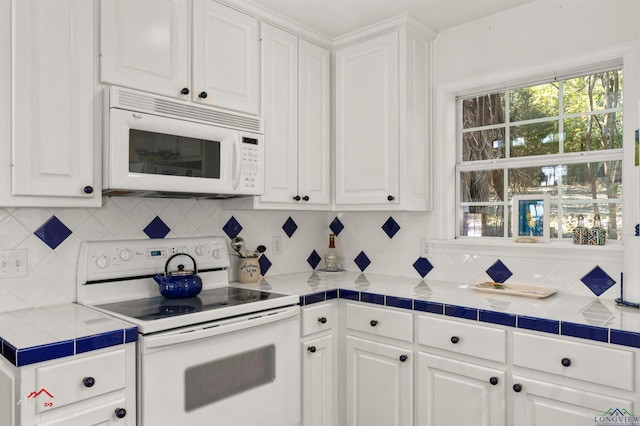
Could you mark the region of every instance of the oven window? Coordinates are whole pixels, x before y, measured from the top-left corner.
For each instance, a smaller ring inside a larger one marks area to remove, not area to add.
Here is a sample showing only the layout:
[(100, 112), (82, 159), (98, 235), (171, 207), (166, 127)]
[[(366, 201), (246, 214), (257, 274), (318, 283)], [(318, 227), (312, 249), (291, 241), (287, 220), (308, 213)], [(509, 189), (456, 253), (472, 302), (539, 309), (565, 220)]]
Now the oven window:
[(189, 368), (185, 371), (185, 410), (190, 411), (263, 385), (275, 381), (275, 345), (270, 345), (257, 349)]
[(144, 131), (133, 129), (129, 130), (129, 171), (136, 173), (195, 177), (220, 179), (220, 142)]

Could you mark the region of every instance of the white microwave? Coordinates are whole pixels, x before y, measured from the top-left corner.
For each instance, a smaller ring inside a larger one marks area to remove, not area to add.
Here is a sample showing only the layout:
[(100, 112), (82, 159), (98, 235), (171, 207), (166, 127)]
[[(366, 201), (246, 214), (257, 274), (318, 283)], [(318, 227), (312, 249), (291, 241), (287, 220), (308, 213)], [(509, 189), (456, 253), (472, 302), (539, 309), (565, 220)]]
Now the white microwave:
[(105, 112), (103, 148), (103, 195), (128, 195), (203, 198), (222, 198), (244, 195), (261, 195), (264, 191), (264, 141), (262, 120), (256, 117), (233, 113), (174, 99), (123, 88), (112, 86), (105, 90)]

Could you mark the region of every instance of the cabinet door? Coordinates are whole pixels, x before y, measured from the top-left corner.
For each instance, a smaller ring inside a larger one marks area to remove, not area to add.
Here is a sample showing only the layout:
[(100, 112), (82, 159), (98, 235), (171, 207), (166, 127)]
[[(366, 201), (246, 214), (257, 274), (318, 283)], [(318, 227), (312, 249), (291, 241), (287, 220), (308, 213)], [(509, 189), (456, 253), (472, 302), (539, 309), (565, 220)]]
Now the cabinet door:
[(269, 25), (265, 24), (262, 27), (262, 48), (263, 108), (265, 124), (265, 194), (260, 197), (261, 202), (286, 203), (291, 204), (297, 194), (298, 136), (298, 37)]
[(330, 54), (327, 49), (300, 39), (299, 44), (299, 112), (298, 181), (298, 192), (302, 198), (301, 205), (320, 205), (329, 206), (330, 200)]
[(196, 0), (193, 4), (193, 86), (192, 99), (206, 104), (256, 115), (258, 114), (259, 101), (258, 90), (258, 42), (258, 19), (211, 0)]
[(469, 363), (449, 359), (420, 352), (418, 356), (418, 383), (416, 400), (419, 401), (418, 408), (418, 424), (422, 426), (454, 426), (463, 425), (492, 426), (505, 425), (506, 410), (505, 399), (505, 373), (500, 371)]
[(187, 0), (101, 0), (100, 5), (100, 22), (101, 26), (100, 37), (100, 78), (103, 83), (118, 85), (173, 97), (188, 99), (188, 95), (181, 94), (183, 87), (190, 90), (189, 65), (190, 61), (189, 46), (188, 9)]
[(334, 424), (333, 396), (335, 395), (334, 386), (334, 347), (332, 334), (302, 342), (302, 424), (306, 426), (322, 426)]
[[(69, 0), (52, 2), (48, 1), (21, 0), (12, 2), (13, 16), (13, 36), (12, 40), (13, 62), (13, 133), (11, 142), (13, 154), (12, 196), (68, 197), (79, 200), (76, 205), (94, 205), (100, 202), (100, 184), (95, 175), (94, 118), (94, 94), (93, 3)], [(44, 200), (40, 205), (50, 205)]]
[[(85, 426), (89, 425), (96, 426), (123, 426), (136, 424), (135, 413), (129, 415), (126, 411), (126, 406), (124, 398), (101, 404), (94, 404), (83, 409), (79, 409), (70, 414), (66, 414), (61, 416), (57, 416), (52, 420), (39, 422), (34, 426)], [(116, 410), (118, 414), (123, 417), (116, 416)]]
[(346, 341), (346, 405), (347, 425), (354, 426), (398, 426), (411, 425), (413, 421), (413, 380), (413, 363), (411, 351), (397, 347), (358, 338), (347, 336)]
[(335, 159), (336, 189), (335, 204), (397, 204), (399, 187), (399, 126), (399, 82), (398, 78), (399, 60), (399, 33), (395, 31), (337, 49), (335, 54), (336, 80), (335, 118), (336, 134), (336, 150)]
[[(626, 410), (633, 414), (635, 409), (632, 401), (587, 391), (522, 377), (513, 376), (514, 388), (511, 392), (513, 405), (513, 426), (576, 426), (593, 425), (596, 417), (604, 417), (608, 410)], [(614, 417), (608, 419), (615, 421)], [(517, 385), (519, 390), (515, 392)]]

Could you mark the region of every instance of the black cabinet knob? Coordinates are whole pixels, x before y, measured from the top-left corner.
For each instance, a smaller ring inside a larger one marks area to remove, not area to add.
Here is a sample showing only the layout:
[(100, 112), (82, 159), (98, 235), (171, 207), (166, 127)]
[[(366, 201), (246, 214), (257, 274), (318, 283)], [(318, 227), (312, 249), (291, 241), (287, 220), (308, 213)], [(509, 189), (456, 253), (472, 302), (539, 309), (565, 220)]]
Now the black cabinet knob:
[(310, 346), (309, 345), (308, 350), (311, 353), (315, 353), (316, 351), (316, 347), (314, 346)]
[(83, 385), (88, 388), (92, 387), (95, 383), (95, 379), (92, 377), (87, 377), (83, 378)]
[(494, 376), (489, 379), (490, 384), (495, 386), (496, 385), (497, 385), (499, 381), (498, 377), (496, 377)]
[(395, 197), (391, 195), (390, 194), (387, 198), (388, 201), (394, 201), (395, 199)]
[(83, 189), (83, 191), (87, 194), (92, 194), (94, 192), (94, 188), (91, 186), (85, 186)]
[(460, 339), (458, 336), (452, 336), (450, 340), (452, 344), (456, 344), (459, 343)]
[(328, 323), (327, 322), (327, 321), (326, 317), (320, 317), (319, 319), (318, 317), (318, 322), (324, 324)]
[(571, 364), (571, 359), (569, 358), (563, 358), (561, 361), (562, 365), (565, 367), (569, 367)]
[(186, 88), (181, 89), (180, 93), (183, 95), (187, 95), (191, 92), (190, 91), (189, 89), (185, 87)]
[(377, 320), (371, 320), (370, 322), (370, 326), (373, 327), (377, 326), (378, 322)]
[(124, 418), (126, 415), (126, 410), (123, 408), (116, 408), (115, 410), (115, 414), (117, 418)]
[(301, 199), (302, 198), (298, 195), (297, 195), (292, 198), (296, 201), (300, 201)]
[(520, 384), (514, 384), (513, 386), (513, 390), (518, 393), (522, 391), (522, 385)]
[(310, 197), (306, 195), (302, 197), (302, 200), (305, 201), (309, 201), (310, 199)]
[(404, 354), (400, 356), (399, 359), (402, 362), (406, 362), (408, 358), (408, 357), (409, 356)]
[(208, 94), (207, 93), (203, 91), (204, 92), (200, 92), (199, 96), (198, 94), (199, 98), (203, 99), (207, 98)]

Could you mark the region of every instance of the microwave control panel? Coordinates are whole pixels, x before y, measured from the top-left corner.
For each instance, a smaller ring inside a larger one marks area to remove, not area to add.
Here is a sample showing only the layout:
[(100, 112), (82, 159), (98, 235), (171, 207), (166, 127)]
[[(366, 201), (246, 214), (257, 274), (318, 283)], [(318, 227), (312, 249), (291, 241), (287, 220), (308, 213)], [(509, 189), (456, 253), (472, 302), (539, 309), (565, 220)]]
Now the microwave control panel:
[(241, 146), (241, 171), (238, 191), (242, 194), (255, 195), (260, 195), (264, 192), (263, 165), (264, 152), (261, 139), (251, 137), (243, 136)]

